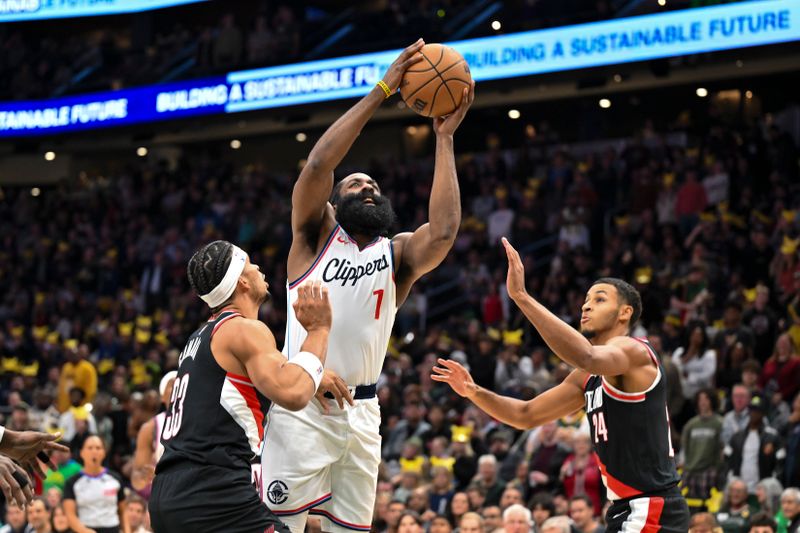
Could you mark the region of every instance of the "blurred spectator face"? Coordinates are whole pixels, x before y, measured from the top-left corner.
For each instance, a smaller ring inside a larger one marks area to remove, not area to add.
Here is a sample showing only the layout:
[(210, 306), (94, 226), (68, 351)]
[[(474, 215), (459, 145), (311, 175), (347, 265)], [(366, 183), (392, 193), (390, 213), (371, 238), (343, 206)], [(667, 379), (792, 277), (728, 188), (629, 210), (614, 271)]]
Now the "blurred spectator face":
[(437, 490), (444, 490), (448, 489), (451, 485), (451, 477), (449, 472), (447, 468), (442, 466), (433, 468), (432, 482), (432, 486)]
[(70, 404), (74, 407), (78, 407), (83, 405), (84, 403), (85, 394), (83, 390), (74, 386), (69, 393)]
[(12, 414), (12, 420), (14, 427), (18, 430), (25, 429), (29, 428), (29, 420), (28, 409), (25, 407), (19, 405), (13, 409)]
[(496, 478), (497, 471), (497, 467), (496, 463), (488, 461), (479, 462), (478, 473), (481, 479), (486, 483), (493, 484)]
[(462, 518), (460, 524), (460, 533), (484, 533), (485, 529), (481, 523), (480, 518), (477, 514), (473, 513), (469, 513)]
[(452, 514), (456, 516), (461, 516), (469, 511), (469, 501), (466, 493), (462, 492), (457, 492), (453, 497), (451, 501)]
[(409, 489), (413, 489), (418, 485), (419, 481), (419, 477), (417, 473), (412, 471), (407, 471), (403, 473), (401, 480), (401, 484), (404, 488)]
[(50, 509), (54, 509), (61, 503), (62, 499), (62, 493), (60, 489), (56, 487), (52, 487), (46, 492), (46, 497), (47, 503)]
[(8, 396), (8, 403), (9, 407), (15, 407), (22, 402), (22, 398), (18, 391), (12, 391)]
[(404, 515), (399, 522), (398, 529), (398, 533), (420, 533), (423, 531), (421, 526), (418, 523), (413, 516), (408, 515)]
[(689, 529), (689, 533), (714, 533), (714, 530), (718, 525), (713, 515), (709, 513), (698, 513), (693, 515), (690, 521)]
[(408, 503), (407, 507), (411, 510), (421, 514), (428, 508), (428, 494), (426, 488), (418, 488), (413, 490), (408, 499)]
[(485, 501), (485, 493), (481, 489), (477, 488), (470, 488), (467, 492), (468, 502), (469, 500), (469, 506), (473, 509), (478, 509), (482, 508)]
[(69, 530), (69, 522), (65, 512), (60, 505), (53, 509), (52, 513), (53, 517), (53, 525), (55, 530), (60, 532)]
[(576, 433), (573, 439), (573, 450), (575, 455), (579, 457), (584, 457), (588, 455), (591, 451), (591, 443), (590, 436), (584, 433), (575, 432)]
[(389, 528), (394, 529), (397, 527), (401, 515), (406, 509), (405, 503), (399, 502), (391, 502), (389, 505), (388, 510), (386, 514), (386, 523)]
[(738, 386), (734, 386), (732, 393), (732, 402), (734, 409), (738, 412), (742, 412), (746, 408), (749, 403), (750, 399), (750, 393), (748, 389), (740, 385), (736, 385)]
[(429, 529), (429, 533), (452, 533), (452, 528), (450, 523), (445, 517), (438, 516), (431, 521)]
[(437, 427), (443, 423), (444, 419), (444, 412), (440, 406), (434, 406), (429, 410), (427, 419), (432, 426)]
[(443, 437), (436, 437), (431, 443), (430, 452), (432, 456), (439, 457), (443, 457), (447, 456), (447, 439)]
[(421, 421), (422, 417), (422, 409), (420, 405), (416, 403), (408, 403), (404, 408), (404, 417), (412, 426), (416, 426)]
[(770, 526), (753, 526), (749, 531), (749, 533), (775, 533), (775, 530)]
[(593, 510), (584, 500), (575, 500), (570, 502), (569, 506), (570, 510), (570, 516), (577, 526), (582, 529), (591, 523), (593, 516)]
[(747, 486), (744, 482), (740, 481), (735, 481), (731, 483), (729, 490), (729, 499), (731, 506), (740, 506), (746, 503), (747, 498), (748, 494), (747, 490)]
[(792, 355), (793, 350), (792, 345), (791, 339), (788, 334), (784, 334), (779, 336), (776, 342), (775, 347), (775, 356), (778, 362), (785, 362), (789, 360)]
[(567, 515), (569, 510), (569, 503), (565, 496), (561, 494), (559, 494), (553, 497), (553, 502), (555, 509), (555, 515)]
[(541, 440), (545, 443), (551, 443), (556, 434), (557, 426), (555, 422), (549, 422), (541, 426), (541, 430), (540, 434), (541, 436)]
[(520, 491), (515, 487), (507, 487), (504, 491), (501, 497), (500, 504), (501, 509), (505, 509), (514, 504), (522, 504), (522, 495)]
[(505, 518), (503, 522), (503, 526), (505, 533), (528, 533), (530, 529), (530, 524), (527, 522), (525, 514), (521, 510), (517, 511), (512, 510)]
[(482, 510), (482, 516), (484, 520), (484, 526), (486, 530), (491, 532), (503, 526), (503, 524), (501, 508), (497, 506), (488, 506)]
[(532, 517), (535, 524), (539, 527), (549, 518), (551, 517), (550, 511), (544, 505), (538, 504), (533, 507), (532, 513)]
[(37, 389), (34, 395), (34, 402), (36, 406), (39, 410), (46, 410), (52, 405), (53, 399), (51, 395), (47, 390), (43, 389)]
[(712, 406), (711, 401), (705, 392), (698, 393), (697, 402), (698, 411), (701, 415), (705, 415), (711, 412)]
[(8, 505), (6, 511), (6, 523), (14, 529), (21, 529), (26, 523), (26, 515), (24, 510), (19, 507), (15, 505)]
[(786, 495), (783, 495), (781, 499), (781, 508), (784, 515), (789, 521), (791, 521), (800, 514), (800, 501), (795, 497), (790, 494)]
[[(759, 377), (758, 373), (752, 370), (745, 368), (742, 372), (742, 383), (748, 391), (755, 388)], [(745, 405), (749, 402), (749, 398), (745, 404)]]
[(145, 507), (141, 501), (130, 501), (126, 507), (126, 515), (131, 528), (131, 530), (136, 530), (144, 525), (145, 515)]
[(27, 508), (27, 516), (28, 522), (35, 530), (40, 531), (46, 530), (50, 519), (50, 514), (43, 501), (39, 499), (35, 499)]

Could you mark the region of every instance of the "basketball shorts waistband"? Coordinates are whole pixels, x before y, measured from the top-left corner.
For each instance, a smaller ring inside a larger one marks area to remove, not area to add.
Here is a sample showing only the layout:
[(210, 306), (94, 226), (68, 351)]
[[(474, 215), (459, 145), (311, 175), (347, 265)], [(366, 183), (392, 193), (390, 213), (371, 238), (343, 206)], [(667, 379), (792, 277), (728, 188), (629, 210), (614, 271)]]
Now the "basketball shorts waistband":
[[(372, 384), (370, 385), (361, 385), (353, 387), (348, 387), (352, 396), (354, 400), (358, 400), (369, 399), (376, 397), (377, 393), (377, 384)], [(325, 392), (324, 396), (329, 399), (334, 399), (334, 395), (329, 392)]]

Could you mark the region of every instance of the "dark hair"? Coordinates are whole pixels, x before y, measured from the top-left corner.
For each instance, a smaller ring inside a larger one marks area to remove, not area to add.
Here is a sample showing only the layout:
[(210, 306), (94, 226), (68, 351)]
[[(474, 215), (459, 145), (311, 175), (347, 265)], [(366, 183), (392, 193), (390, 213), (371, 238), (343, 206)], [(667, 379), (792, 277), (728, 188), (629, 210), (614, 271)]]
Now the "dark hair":
[(578, 501), (583, 501), (594, 513), (594, 504), (590, 497), (586, 495), (577, 495), (572, 497), (569, 501), (570, 503)]
[(686, 335), (686, 340), (685, 344), (688, 349), (694, 330), (699, 328), (702, 333), (702, 341), (700, 349), (702, 355), (708, 349), (709, 343), (709, 338), (706, 329), (706, 323), (700, 320), (696, 320), (689, 323), (685, 331)]
[(545, 492), (539, 492), (534, 495), (528, 502), (528, 509), (534, 510), (538, 507), (548, 511), (551, 517), (555, 515), (555, 507), (552, 496)]
[[(206, 295), (214, 289), (222, 280), (232, 259), (233, 244), (227, 241), (217, 240), (206, 245), (196, 251), (189, 261), (187, 268), (187, 274), (190, 285), (198, 296)], [(229, 302), (226, 302), (211, 310), (213, 314)]]
[(341, 199), (341, 191), (343, 187), (344, 180), (339, 180), (334, 186), (329, 200), (332, 205), (337, 205)]
[(423, 522), (420, 516), (417, 512), (410, 510), (405, 510), (400, 516), (398, 520), (398, 526), (404, 517), (409, 516), (420, 526), (422, 526)]
[(716, 413), (719, 408), (719, 399), (718, 395), (714, 389), (710, 388), (701, 388), (695, 395), (695, 405), (698, 405), (700, 395), (705, 395), (708, 397), (711, 404), (712, 411)]
[(593, 283), (593, 286), (599, 284), (608, 284), (614, 286), (617, 291), (619, 299), (625, 304), (632, 306), (633, 310), (628, 326), (631, 331), (642, 315), (642, 301), (639, 292), (630, 284), (618, 278), (605, 277), (597, 280)]
[(771, 528), (773, 532), (777, 531), (777, 524), (767, 513), (763, 512), (759, 512), (751, 516), (750, 520), (749, 520), (747, 525), (748, 529), (758, 526), (766, 526)]

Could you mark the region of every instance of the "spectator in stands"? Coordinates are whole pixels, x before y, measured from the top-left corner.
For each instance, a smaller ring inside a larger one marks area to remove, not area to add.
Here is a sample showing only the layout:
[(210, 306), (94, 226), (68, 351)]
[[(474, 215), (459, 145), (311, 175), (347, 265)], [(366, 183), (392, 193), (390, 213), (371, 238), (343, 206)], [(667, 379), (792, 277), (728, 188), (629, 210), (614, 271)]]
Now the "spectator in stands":
[(571, 533), (570, 520), (564, 516), (557, 516), (548, 519), (542, 524), (541, 533)]
[(480, 457), (478, 461), (478, 473), (473, 481), (474, 485), (485, 492), (485, 498), (484, 505), (498, 505), (501, 497), (505, 488), (505, 484), (498, 476), (497, 460), (493, 455), (487, 454)]
[(528, 505), (532, 512), (532, 515), (534, 531), (540, 532), (545, 521), (555, 515), (555, 505), (554, 507), (552, 496), (545, 492), (539, 492), (533, 496)]
[(778, 337), (771, 357), (765, 362), (760, 379), (760, 386), (768, 391), (778, 391), (784, 399), (792, 399), (800, 390), (800, 359), (795, 350), (791, 338), (787, 332)]
[(404, 501), (393, 500), (389, 503), (386, 515), (386, 531), (389, 533), (397, 533), (398, 526), (401, 515), (405, 512), (406, 506)]
[(588, 496), (591, 502), (594, 514), (599, 516), (602, 510), (602, 497), (603, 489), (600, 474), (599, 465), (596, 454), (592, 451), (591, 440), (588, 434), (581, 432), (575, 432), (572, 442), (573, 453), (567, 457), (561, 469), (560, 476), (567, 498), (572, 499), (578, 496)]
[(772, 517), (780, 510), (780, 498), (783, 490), (783, 486), (777, 478), (764, 478), (756, 486), (756, 499), (760, 510), (767, 513)]
[(679, 347), (673, 354), (673, 361), (681, 373), (684, 395), (686, 399), (693, 400), (699, 390), (713, 386), (713, 379), (716, 369), (716, 362), (717, 354), (710, 346), (705, 324), (701, 322), (693, 322), (687, 329), (688, 338), (685, 346)]
[(701, 507), (705, 505), (705, 500), (710, 496), (712, 487), (718, 487), (718, 480), (722, 473), (722, 418), (717, 414), (718, 408), (718, 398), (713, 389), (702, 389), (695, 395), (698, 415), (693, 418), (685, 425), (681, 434), (681, 453), (683, 457), (683, 484), (689, 490), (686, 495), (691, 507), (694, 500), (702, 500)]
[(214, 67), (218, 69), (234, 69), (240, 64), (243, 42), (242, 33), (240, 29), (236, 26), (233, 14), (228, 13), (222, 17), (222, 25), (218, 32), (214, 42), (213, 61)]
[(423, 521), (417, 513), (413, 511), (408, 510), (401, 514), (396, 533), (423, 533)]
[(678, 217), (682, 231), (685, 235), (695, 225), (701, 212), (706, 208), (708, 201), (704, 187), (697, 181), (697, 174), (695, 170), (691, 169), (686, 172), (684, 183), (679, 187), (675, 204), (675, 211)]
[(725, 533), (741, 533), (746, 532), (746, 526), (749, 519), (752, 515), (756, 513), (756, 509), (749, 504), (748, 499), (748, 488), (746, 482), (740, 478), (735, 477), (730, 480), (726, 489), (723, 503), (719, 511), (716, 516), (717, 520)]
[(712, 513), (698, 513), (693, 515), (690, 520), (689, 529), (688, 533), (722, 533), (722, 530), (719, 526), (716, 519)]
[(72, 404), (70, 395), (73, 388), (77, 388), (83, 391), (82, 405), (93, 400), (97, 390), (98, 377), (97, 372), (93, 364), (87, 360), (89, 354), (88, 347), (84, 344), (79, 345), (77, 340), (69, 339), (64, 344), (64, 353), (66, 361), (61, 369), (58, 385), (58, 407), (60, 412), (65, 412)]
[(560, 470), (569, 452), (558, 440), (557, 427), (555, 421), (542, 425), (538, 430), (538, 444), (531, 454), (529, 464), (530, 478), (529, 483), (536, 491), (541, 490), (549, 491), (555, 488), (558, 482)]
[(27, 520), (29, 525), (33, 532), (38, 533), (51, 533), (51, 527), (50, 525), (51, 515), (45, 499), (41, 497), (36, 497), (27, 507)]
[(577, 530), (581, 533), (605, 533), (605, 527), (598, 523), (593, 507), (593, 503), (591, 499), (584, 495), (576, 496), (570, 499), (570, 510), (569, 514), (574, 523)]
[(748, 405), (751, 399), (751, 393), (749, 389), (743, 385), (739, 384), (734, 386), (731, 393), (732, 410), (725, 414), (723, 418), (722, 441), (727, 446), (734, 434), (747, 428), (748, 427), (750, 418)]
[(456, 492), (451, 500), (447, 515), (451, 524), (460, 524), (461, 518), (470, 511), (469, 499), (465, 492)]
[(731, 439), (730, 443), (725, 449), (729, 468), (733, 475), (741, 477), (747, 485), (748, 490), (751, 494), (755, 492), (755, 487), (759, 480), (777, 475), (785, 457), (785, 451), (775, 430), (764, 423), (764, 400), (758, 396), (754, 396), (751, 400), (749, 405), (750, 417), (748, 428), (735, 434)]
[(450, 469), (444, 466), (433, 466), (431, 470), (431, 482), (429, 500), (429, 508), (437, 514), (442, 515), (446, 513), (450, 500), (453, 496), (454, 492), (453, 487), (453, 477)]
[(425, 408), (420, 401), (406, 403), (403, 408), (403, 417), (389, 434), (388, 441), (383, 449), (384, 459), (398, 459), (402, 453), (402, 449), (407, 440), (412, 437), (423, 438), (426, 433), (431, 429), (429, 424), (424, 420)]
[(6, 525), (0, 527), (0, 533), (33, 533), (34, 531), (32, 527), (28, 524), (25, 511), (14, 503), (7, 503), (6, 508), (5, 519)]
[[(502, 526), (504, 533), (528, 533), (531, 531), (532, 519), (530, 510), (520, 504), (513, 504), (504, 510), (503, 517)], [(487, 531), (490, 531), (487, 527)]]
[(51, 510), (51, 525), (52, 533), (73, 533), (69, 525), (69, 520), (61, 504), (59, 504)]
[(758, 512), (749, 519), (747, 533), (776, 533), (777, 529), (777, 523), (770, 516), (770, 515), (764, 512)]
[(484, 522), (480, 515), (474, 512), (468, 512), (463, 515), (459, 521), (459, 533), (490, 533), (485, 530)]
[(444, 516), (438, 515), (432, 519), (429, 526), (428, 533), (452, 533), (453, 528), (449, 520)]
[(795, 533), (800, 532), (800, 489), (793, 487), (786, 488), (781, 496), (781, 510), (776, 516), (776, 520), (778, 524), (778, 532)]
[(484, 526), (487, 532), (493, 532), (498, 529), (503, 527), (503, 512), (499, 506), (485, 506), (480, 513), (484, 521)]
[(503, 511), (512, 505), (517, 504), (523, 504), (522, 492), (516, 487), (507, 485), (504, 490), (500, 499), (499, 506)]
[(145, 501), (136, 495), (132, 495), (127, 499), (126, 506), (126, 513), (131, 533), (151, 533), (150, 529), (145, 527), (147, 515), (147, 505)]

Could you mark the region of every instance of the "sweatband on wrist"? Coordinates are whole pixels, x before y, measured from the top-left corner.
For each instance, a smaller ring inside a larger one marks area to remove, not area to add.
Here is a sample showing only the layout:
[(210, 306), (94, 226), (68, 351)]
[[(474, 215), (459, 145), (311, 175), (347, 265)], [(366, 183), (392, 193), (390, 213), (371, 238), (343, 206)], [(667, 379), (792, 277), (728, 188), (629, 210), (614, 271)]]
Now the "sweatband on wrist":
[(291, 358), (287, 363), (297, 365), (307, 372), (314, 382), (315, 392), (318, 390), (323, 376), (324, 368), (319, 358), (312, 353), (304, 351), (298, 353)]

